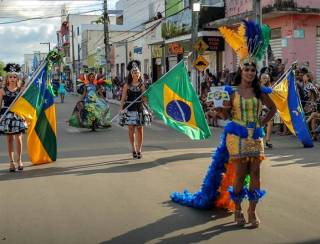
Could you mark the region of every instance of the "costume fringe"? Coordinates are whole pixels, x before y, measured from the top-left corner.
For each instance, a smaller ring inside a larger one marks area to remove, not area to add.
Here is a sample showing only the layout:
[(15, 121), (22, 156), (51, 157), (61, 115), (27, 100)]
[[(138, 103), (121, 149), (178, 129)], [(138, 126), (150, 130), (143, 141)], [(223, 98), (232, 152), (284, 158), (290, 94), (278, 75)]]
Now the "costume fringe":
[[(228, 187), (233, 184), (234, 172), (233, 164), (229, 162), (229, 155), (226, 144), (226, 137), (229, 133), (238, 135), (244, 138), (248, 136), (247, 130), (241, 126), (233, 122), (229, 122), (225, 127), (221, 138), (221, 142), (212, 157), (212, 160), (202, 184), (201, 188), (198, 192), (192, 193), (187, 190), (180, 192), (173, 192), (170, 197), (171, 197), (172, 201), (180, 204), (199, 209), (208, 209), (216, 207), (226, 208), (230, 210), (234, 209), (234, 206), (230, 199), (228, 191)], [(255, 139), (262, 137), (262, 128), (256, 128), (252, 137)], [(265, 157), (259, 157), (257, 159), (261, 160)]]
[[(192, 194), (187, 189), (183, 192), (175, 192), (171, 194), (171, 198), (174, 202), (191, 207), (195, 208), (204, 209), (208, 209), (214, 207), (216, 201), (220, 195), (224, 198), (224, 193), (220, 194), (220, 191), (224, 190), (222, 186), (223, 179), (225, 179), (225, 182), (230, 181), (229, 177), (225, 176), (224, 174), (226, 171), (226, 164), (228, 163), (229, 155), (226, 146), (226, 133), (224, 133), (221, 138), (221, 144), (216, 150), (212, 157), (211, 165), (210, 165), (207, 173), (202, 184), (200, 191)], [(221, 200), (220, 202), (224, 207), (225, 203)]]

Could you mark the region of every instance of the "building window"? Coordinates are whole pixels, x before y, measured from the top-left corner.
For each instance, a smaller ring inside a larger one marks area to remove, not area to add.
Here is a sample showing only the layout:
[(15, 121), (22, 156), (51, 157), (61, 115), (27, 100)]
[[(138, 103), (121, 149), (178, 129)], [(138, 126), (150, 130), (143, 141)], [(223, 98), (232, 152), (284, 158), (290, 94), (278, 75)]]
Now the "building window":
[(320, 26), (317, 26), (316, 32), (316, 36), (319, 37), (320, 37)]
[(281, 28), (274, 28), (276, 29), (271, 29), (271, 39), (276, 39), (281, 38)]
[(77, 36), (81, 35), (80, 34), (80, 29), (78, 25), (77, 30)]

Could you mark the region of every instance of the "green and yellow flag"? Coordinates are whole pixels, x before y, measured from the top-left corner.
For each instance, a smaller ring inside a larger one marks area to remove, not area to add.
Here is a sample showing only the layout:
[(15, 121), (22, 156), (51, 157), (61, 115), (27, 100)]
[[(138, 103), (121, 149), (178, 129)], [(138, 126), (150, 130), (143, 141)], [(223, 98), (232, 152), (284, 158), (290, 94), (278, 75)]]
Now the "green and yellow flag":
[(34, 164), (38, 164), (49, 163), (55, 161), (57, 156), (56, 127), (56, 115), (55, 110), (54, 97), (47, 79), (48, 63), (44, 63), (37, 71), (35, 75), (28, 85), (26, 89), (9, 110), (24, 118), (28, 122), (27, 139), (27, 146), (28, 154), (33, 165)]
[(209, 138), (211, 135), (202, 107), (190, 81), (188, 74), (183, 61), (182, 61), (157, 81), (149, 87), (146, 93), (148, 99), (148, 103), (153, 112), (169, 126), (185, 134), (193, 140), (199, 140)]

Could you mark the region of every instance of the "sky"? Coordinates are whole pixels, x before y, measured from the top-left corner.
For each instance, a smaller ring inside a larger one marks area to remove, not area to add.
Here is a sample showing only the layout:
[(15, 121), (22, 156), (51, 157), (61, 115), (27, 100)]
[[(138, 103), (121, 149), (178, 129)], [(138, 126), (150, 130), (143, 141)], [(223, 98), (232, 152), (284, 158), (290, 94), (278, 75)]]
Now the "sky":
[[(32, 1), (0, 0), (0, 61), (6, 62), (15, 62), (23, 65), (24, 54), (31, 54), (37, 51), (44, 52), (48, 52), (48, 45), (40, 44), (42, 42), (51, 42), (51, 48), (55, 46), (57, 41), (56, 31), (60, 30), (61, 22), (61, 17), (45, 18), (49, 16), (57, 16), (61, 15), (61, 7), (65, 4), (70, 13), (75, 13), (73, 14), (95, 10), (102, 9), (103, 5), (103, 0), (97, 1), (76, 1), (72, 0), (64, 1), (43, 1), (45, 0)], [(118, 0), (108, 0), (108, 9), (115, 9), (115, 4)], [(15, 23), (7, 23), (35, 17), (44, 17), (40, 20), (31, 20)]]

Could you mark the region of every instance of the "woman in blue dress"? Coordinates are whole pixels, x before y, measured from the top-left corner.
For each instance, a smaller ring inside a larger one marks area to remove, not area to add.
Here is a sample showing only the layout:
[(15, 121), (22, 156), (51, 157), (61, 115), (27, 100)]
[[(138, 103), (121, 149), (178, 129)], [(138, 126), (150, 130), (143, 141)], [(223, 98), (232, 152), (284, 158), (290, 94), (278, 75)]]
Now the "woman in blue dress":
[(94, 83), (95, 79), (95, 73), (88, 73), (88, 83), (84, 86), (84, 90), (82, 95), (80, 99), (76, 105), (72, 115), (69, 121), (69, 125), (75, 127), (86, 128), (90, 128), (93, 132), (98, 128), (108, 128), (111, 126), (110, 121), (110, 109), (109, 105), (105, 99), (99, 95), (97, 87)]
[(66, 92), (65, 85), (65, 81), (63, 80), (62, 79), (59, 85), (58, 91), (58, 95), (59, 94), (61, 99), (61, 103), (64, 103), (64, 99)]

